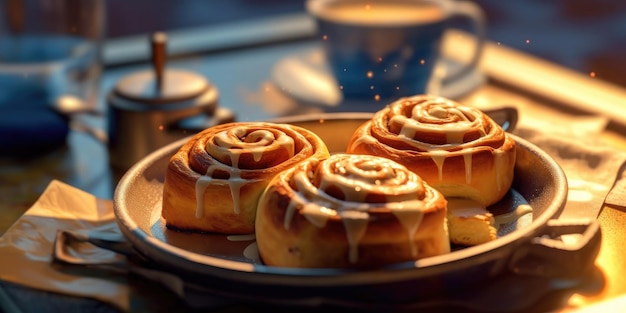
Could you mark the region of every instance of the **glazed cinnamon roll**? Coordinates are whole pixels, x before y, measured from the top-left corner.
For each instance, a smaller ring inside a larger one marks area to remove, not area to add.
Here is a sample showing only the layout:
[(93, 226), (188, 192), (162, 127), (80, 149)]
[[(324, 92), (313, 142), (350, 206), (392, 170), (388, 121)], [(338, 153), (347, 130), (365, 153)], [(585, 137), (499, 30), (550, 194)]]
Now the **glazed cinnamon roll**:
[(445, 98), (426, 95), (418, 95), (397, 100), (375, 114), (372, 119), (358, 128), (348, 144), (347, 152), (355, 154), (369, 154), (387, 157), (404, 165), (419, 175), (447, 197), (458, 197), (471, 199), (486, 207), (497, 202), (507, 193), (512, 183), (516, 154), (515, 141), (492, 119), (477, 108), (463, 105)]
[(350, 155), (342, 153), (332, 155), (324, 160), (310, 159), (280, 174), (273, 179), (259, 201), (256, 223), (256, 238), (260, 257), (266, 265), (286, 267), (333, 268), (375, 268), (399, 262), (408, 261), (448, 253), (450, 248), (445, 217), (447, 201), (438, 191), (428, 185), (417, 175), (398, 163), (385, 158), (366, 155)]
[(228, 234), (245, 234), (254, 232), (257, 202), (263, 190), (274, 176), (283, 171), (311, 158), (320, 159), (328, 157), (329, 153), (323, 141), (315, 134), (303, 128), (291, 125), (260, 122), (235, 122), (211, 127), (191, 137), (170, 159), (165, 176), (163, 195), (162, 215), (166, 222), (167, 227), (182, 230), (223, 233)]

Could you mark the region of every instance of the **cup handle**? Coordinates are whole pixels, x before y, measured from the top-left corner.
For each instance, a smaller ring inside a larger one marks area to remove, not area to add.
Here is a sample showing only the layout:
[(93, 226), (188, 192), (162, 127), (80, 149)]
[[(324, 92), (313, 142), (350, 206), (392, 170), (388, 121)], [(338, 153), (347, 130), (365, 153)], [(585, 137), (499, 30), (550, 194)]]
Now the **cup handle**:
[(443, 80), (444, 84), (449, 83), (466, 75), (477, 67), (482, 56), (486, 39), (486, 19), (483, 10), (475, 3), (468, 1), (458, 1), (454, 7), (455, 8), (452, 16), (465, 17), (470, 21), (472, 32), (475, 36), (476, 39), (474, 48), (474, 52), (469, 62), (453, 69), (452, 72), (446, 75)]

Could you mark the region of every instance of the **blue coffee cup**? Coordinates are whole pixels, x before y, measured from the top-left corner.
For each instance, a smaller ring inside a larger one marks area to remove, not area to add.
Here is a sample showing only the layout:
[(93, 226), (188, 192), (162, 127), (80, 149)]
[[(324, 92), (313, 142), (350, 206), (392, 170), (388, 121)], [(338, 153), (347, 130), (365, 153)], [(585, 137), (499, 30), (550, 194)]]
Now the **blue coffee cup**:
[(385, 100), (426, 93), (436, 65), (441, 55), (441, 43), (445, 32), (457, 18), (469, 20), (471, 30), (477, 39), (473, 56), (468, 62), (455, 69), (455, 73), (447, 73), (446, 80), (451, 81), (466, 74), (477, 66), (481, 56), (485, 37), (485, 19), (482, 10), (473, 2), (448, 0), (308, 0), (306, 4), (307, 10), (314, 18), (329, 67), (345, 100)]

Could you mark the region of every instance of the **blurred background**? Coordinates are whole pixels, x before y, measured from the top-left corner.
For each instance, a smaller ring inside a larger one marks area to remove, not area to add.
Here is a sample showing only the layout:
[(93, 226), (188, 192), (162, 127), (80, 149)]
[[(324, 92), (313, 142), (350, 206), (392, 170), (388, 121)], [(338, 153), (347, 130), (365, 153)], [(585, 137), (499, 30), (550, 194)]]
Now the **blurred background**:
[[(626, 12), (626, 0), (520, 0), (512, 1), (490, 0), (474, 0), (486, 11), (488, 22), (488, 36), (493, 41), (562, 65), (587, 75), (626, 87)], [(168, 1), (135, 0), (131, 1), (107, 1), (108, 18), (107, 23), (107, 38), (119, 38), (162, 30), (175, 30), (208, 26), (274, 16), (282, 14), (304, 13), (304, 0), (188, 0)]]

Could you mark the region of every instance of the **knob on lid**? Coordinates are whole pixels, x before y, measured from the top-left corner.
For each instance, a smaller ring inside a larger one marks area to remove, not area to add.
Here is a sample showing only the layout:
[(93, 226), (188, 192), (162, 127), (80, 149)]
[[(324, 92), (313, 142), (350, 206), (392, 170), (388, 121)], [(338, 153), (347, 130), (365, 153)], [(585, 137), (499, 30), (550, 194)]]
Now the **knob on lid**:
[(152, 35), (151, 41), (152, 63), (153, 67), (153, 71), (142, 71), (126, 76), (119, 81), (115, 89), (116, 94), (124, 98), (135, 101), (155, 104), (160, 103), (168, 103), (182, 101), (190, 99), (199, 96), (211, 87), (207, 80), (201, 75), (189, 71), (177, 70), (165, 70), (166, 48), (167, 35), (163, 33), (158, 32)]

